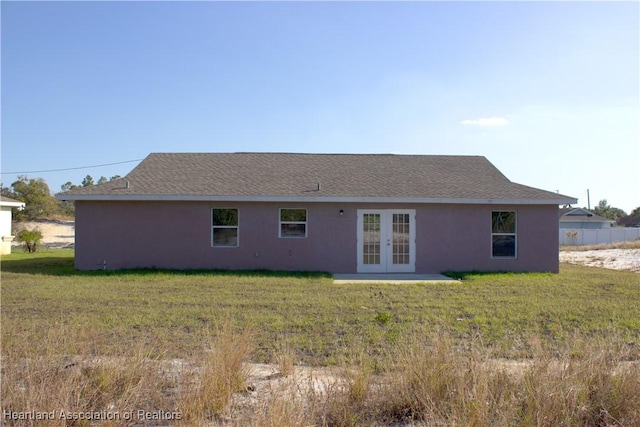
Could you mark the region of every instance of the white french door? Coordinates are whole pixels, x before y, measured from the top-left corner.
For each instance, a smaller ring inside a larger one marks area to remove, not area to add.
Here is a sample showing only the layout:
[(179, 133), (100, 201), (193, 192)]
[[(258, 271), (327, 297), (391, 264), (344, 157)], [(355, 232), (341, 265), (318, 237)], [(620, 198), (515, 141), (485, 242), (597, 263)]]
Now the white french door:
[(357, 253), (358, 260), (357, 265), (357, 271), (364, 273), (415, 272), (415, 210), (358, 210)]

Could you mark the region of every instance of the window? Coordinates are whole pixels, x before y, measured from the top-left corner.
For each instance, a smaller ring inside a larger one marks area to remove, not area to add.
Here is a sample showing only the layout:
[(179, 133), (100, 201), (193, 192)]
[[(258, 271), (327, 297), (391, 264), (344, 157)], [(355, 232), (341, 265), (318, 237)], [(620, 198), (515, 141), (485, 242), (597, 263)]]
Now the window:
[(516, 258), (516, 212), (510, 211), (499, 211), (497, 212), (492, 212), (492, 257), (497, 258)]
[(280, 221), (279, 238), (307, 238), (307, 209), (284, 209), (284, 208), (280, 210)]
[(239, 215), (238, 209), (228, 208), (220, 209), (215, 207), (212, 211), (212, 246), (217, 247), (238, 247)]

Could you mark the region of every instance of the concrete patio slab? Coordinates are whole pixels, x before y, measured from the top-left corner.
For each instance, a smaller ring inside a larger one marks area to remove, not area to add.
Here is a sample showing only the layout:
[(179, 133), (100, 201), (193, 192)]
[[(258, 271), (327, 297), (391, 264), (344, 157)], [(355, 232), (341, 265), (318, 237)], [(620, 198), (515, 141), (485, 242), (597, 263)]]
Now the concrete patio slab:
[(383, 273), (381, 274), (333, 274), (333, 280), (334, 284), (358, 283), (387, 283), (396, 284), (419, 283), (457, 283), (461, 282), (441, 274), (428, 274), (400, 273)]

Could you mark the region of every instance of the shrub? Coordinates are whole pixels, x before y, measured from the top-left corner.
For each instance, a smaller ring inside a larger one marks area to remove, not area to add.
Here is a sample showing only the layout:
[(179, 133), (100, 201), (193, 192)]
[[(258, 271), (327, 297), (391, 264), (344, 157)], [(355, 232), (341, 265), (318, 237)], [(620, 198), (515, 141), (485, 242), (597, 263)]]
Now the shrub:
[(23, 229), (18, 232), (17, 237), (18, 241), (23, 243), (24, 248), (30, 253), (36, 252), (37, 246), (41, 241), (43, 237), (42, 232), (37, 228), (33, 229)]

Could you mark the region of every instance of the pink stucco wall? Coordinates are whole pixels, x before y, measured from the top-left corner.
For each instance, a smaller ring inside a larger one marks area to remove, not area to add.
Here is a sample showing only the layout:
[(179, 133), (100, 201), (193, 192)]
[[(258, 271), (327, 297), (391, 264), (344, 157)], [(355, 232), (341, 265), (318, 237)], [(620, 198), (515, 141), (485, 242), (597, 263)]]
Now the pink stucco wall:
[[(453, 270), (518, 271), (558, 271), (557, 205), (502, 206), (496, 205), (406, 205), (307, 203), (239, 203), (179, 202), (100, 202), (76, 201), (76, 268), (83, 270), (132, 268), (223, 269), (317, 270), (335, 273), (355, 273), (357, 266), (356, 253), (357, 209), (383, 209), (396, 208), (416, 210), (416, 273), (430, 273)], [(516, 210), (518, 217), (518, 259), (491, 259), (491, 212), (495, 210)], [(211, 210), (215, 207), (239, 208), (239, 247), (211, 247)], [(279, 208), (308, 208), (308, 237), (304, 239), (278, 239)]]
[[(529, 205), (525, 206), (495, 205), (432, 205), (416, 211), (416, 227), (418, 248), (416, 270), (421, 272), (462, 271), (476, 270), (481, 271), (534, 271), (557, 272), (559, 267), (558, 242), (556, 235), (558, 231), (557, 205)], [(491, 212), (501, 210), (517, 212), (517, 259), (491, 259)]]

